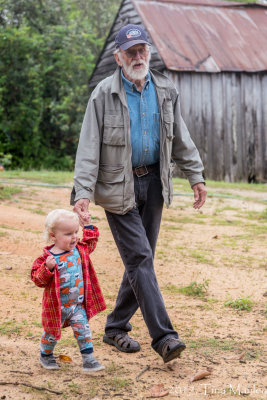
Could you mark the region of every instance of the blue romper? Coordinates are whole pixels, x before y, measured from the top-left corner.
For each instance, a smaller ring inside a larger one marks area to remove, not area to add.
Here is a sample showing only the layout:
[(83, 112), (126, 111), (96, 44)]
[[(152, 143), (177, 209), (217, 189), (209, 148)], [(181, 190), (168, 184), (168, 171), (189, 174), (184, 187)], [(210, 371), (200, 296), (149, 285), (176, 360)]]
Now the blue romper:
[[(76, 247), (72, 251), (68, 251), (58, 254), (51, 253), (54, 257), (56, 261), (59, 274), (60, 286), (61, 314), (61, 323), (62, 327), (67, 320), (69, 324), (72, 327), (74, 335), (78, 343), (81, 353), (93, 353), (92, 336), (83, 303), (84, 297), (84, 290), (83, 275), (80, 255)], [(44, 331), (41, 340), (41, 344), (40, 346), (42, 355), (51, 355), (57, 342), (54, 336)]]

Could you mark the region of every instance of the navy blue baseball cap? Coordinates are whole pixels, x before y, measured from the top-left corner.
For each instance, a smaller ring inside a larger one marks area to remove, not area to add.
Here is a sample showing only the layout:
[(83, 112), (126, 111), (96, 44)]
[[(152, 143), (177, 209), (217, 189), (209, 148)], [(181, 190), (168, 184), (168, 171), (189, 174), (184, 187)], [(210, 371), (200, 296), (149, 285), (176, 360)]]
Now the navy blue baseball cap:
[(131, 47), (137, 44), (149, 44), (147, 37), (147, 35), (145, 31), (140, 25), (128, 24), (120, 29), (115, 39), (115, 44), (116, 48), (121, 48), (122, 50), (126, 50)]

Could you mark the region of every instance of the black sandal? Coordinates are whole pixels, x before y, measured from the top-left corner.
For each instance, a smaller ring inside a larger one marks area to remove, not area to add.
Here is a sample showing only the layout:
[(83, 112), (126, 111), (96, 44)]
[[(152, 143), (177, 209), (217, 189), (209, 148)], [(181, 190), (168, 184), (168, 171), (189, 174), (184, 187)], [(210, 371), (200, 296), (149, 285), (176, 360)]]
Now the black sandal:
[(139, 343), (130, 337), (126, 334), (122, 333), (124, 334), (117, 334), (117, 335), (113, 337), (109, 337), (106, 335), (103, 336), (103, 342), (107, 343), (108, 344), (114, 346), (120, 351), (128, 353), (132, 353), (140, 351), (140, 347)]
[(173, 338), (169, 338), (163, 345), (162, 350), (162, 356), (164, 363), (171, 361), (176, 358), (179, 358), (182, 351), (185, 350), (186, 346), (180, 339)]

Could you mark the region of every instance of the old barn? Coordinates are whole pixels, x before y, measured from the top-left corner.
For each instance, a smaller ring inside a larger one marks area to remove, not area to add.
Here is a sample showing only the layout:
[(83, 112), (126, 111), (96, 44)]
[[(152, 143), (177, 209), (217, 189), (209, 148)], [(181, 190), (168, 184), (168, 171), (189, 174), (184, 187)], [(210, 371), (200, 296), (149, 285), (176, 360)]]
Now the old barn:
[(206, 178), (215, 180), (259, 182), (267, 181), (267, 5), (210, 0), (123, 0), (90, 80), (90, 86), (94, 87), (101, 80), (112, 73), (117, 68), (113, 57), (115, 35), (121, 26), (128, 23), (141, 24), (147, 30), (152, 47), (151, 67), (163, 72), (174, 82), (180, 93), (182, 115), (197, 146), (204, 162)]

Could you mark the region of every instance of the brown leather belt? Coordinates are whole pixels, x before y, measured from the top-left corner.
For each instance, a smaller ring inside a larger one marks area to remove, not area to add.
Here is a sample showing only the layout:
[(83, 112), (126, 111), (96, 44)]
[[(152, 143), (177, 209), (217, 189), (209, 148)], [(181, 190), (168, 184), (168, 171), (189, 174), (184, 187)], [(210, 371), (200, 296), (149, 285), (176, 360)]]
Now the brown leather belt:
[(157, 170), (159, 167), (159, 163), (155, 163), (155, 164), (145, 166), (141, 166), (133, 168), (133, 172), (137, 177), (141, 177), (146, 175)]

